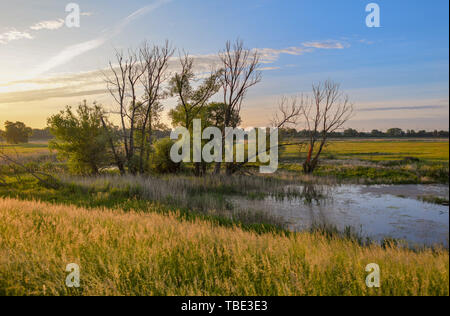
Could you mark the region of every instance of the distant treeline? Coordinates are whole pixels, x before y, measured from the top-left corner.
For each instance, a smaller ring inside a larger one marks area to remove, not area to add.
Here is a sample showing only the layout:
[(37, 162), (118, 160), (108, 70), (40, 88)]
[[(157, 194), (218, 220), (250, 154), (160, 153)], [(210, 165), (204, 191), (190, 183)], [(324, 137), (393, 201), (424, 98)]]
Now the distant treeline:
[[(405, 131), (399, 128), (391, 128), (384, 132), (375, 129), (370, 132), (361, 132), (351, 128), (350, 128), (340, 132), (336, 132), (330, 133), (329, 137), (334, 138), (449, 138), (449, 131), (438, 130), (432, 131), (421, 130), (417, 131), (409, 129)], [(43, 129), (32, 129), (28, 139), (30, 141), (46, 141), (51, 140), (53, 137), (48, 127)], [(289, 137), (297, 137), (304, 138), (309, 136), (309, 131), (305, 130), (287, 129), (285, 128), (280, 130), (280, 136)], [(155, 130), (154, 135), (155, 139), (159, 139), (169, 137), (171, 131), (167, 130)], [(0, 141), (4, 141), (4, 132), (0, 130)]]
[[(354, 129), (350, 128), (340, 132), (336, 132), (330, 133), (330, 137), (335, 138), (381, 138), (385, 137), (388, 138), (399, 137), (422, 138), (449, 138), (449, 131), (438, 130), (432, 131), (421, 130), (417, 131), (408, 129), (406, 131), (399, 128), (391, 128), (384, 132), (375, 129), (370, 132), (361, 132)], [(48, 128), (43, 129), (33, 129), (30, 138), (31, 141), (36, 140), (49, 140), (53, 138)], [(286, 136), (306, 137), (309, 135), (309, 131), (303, 130), (298, 131), (294, 129), (282, 129), (280, 134)], [(153, 136), (157, 139), (169, 137), (171, 131), (167, 130), (156, 130)]]
[[(22, 141), (20, 142), (37, 141), (48, 141), (54, 138), (54, 136), (50, 133), (50, 129), (49, 128), (45, 128), (43, 129), (31, 129), (31, 131), (29, 134), (27, 140), (26, 138)], [(157, 139), (168, 137), (169, 137), (170, 133), (171, 132), (167, 130), (165, 131), (155, 130), (153, 136)], [(6, 136), (4, 131), (0, 130), (0, 141), (5, 141)]]
[[(374, 129), (370, 132), (360, 132), (354, 129), (350, 128), (340, 132), (334, 132), (329, 134), (329, 137), (334, 138), (404, 138), (449, 138), (449, 131), (437, 130), (433, 131), (419, 130), (421, 131), (409, 130), (409, 129), (405, 131), (399, 128), (391, 128), (384, 132), (379, 130)], [(280, 135), (291, 137), (299, 137), (301, 138), (308, 137), (310, 132), (308, 130), (284, 129), (280, 131)]]

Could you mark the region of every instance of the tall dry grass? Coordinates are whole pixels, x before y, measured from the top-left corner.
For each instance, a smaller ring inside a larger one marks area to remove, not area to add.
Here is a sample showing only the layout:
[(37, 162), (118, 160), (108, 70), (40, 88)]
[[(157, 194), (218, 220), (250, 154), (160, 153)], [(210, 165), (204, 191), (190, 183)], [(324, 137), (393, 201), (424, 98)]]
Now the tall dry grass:
[[(396, 247), (384, 249), (375, 245), (363, 247), (349, 240), (330, 239), (321, 234), (299, 233), (288, 237), (269, 234), (259, 235), (236, 228), (218, 227), (203, 221), (184, 222), (177, 220), (175, 215), (131, 213), (102, 209), (90, 210), (68, 206), (51, 205), (40, 202), (27, 202), (10, 199), (0, 199), (0, 295), (449, 295), (449, 254), (446, 250), (414, 252)], [(378, 263), (381, 269), (381, 289), (368, 289), (365, 284), (365, 266), (370, 263)], [(65, 266), (70, 263), (78, 263), (81, 270), (81, 286), (78, 290), (65, 287)]]

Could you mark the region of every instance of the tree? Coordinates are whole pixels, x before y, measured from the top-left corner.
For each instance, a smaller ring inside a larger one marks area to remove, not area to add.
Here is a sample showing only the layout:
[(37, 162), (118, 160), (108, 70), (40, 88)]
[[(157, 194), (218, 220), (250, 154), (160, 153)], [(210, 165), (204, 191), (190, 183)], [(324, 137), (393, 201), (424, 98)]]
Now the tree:
[(340, 90), (340, 85), (331, 81), (326, 81), (312, 86), (313, 96), (309, 101), (303, 102), (304, 106), (302, 111), (303, 117), (306, 122), (307, 128), (309, 132), (307, 157), (303, 165), (303, 169), (305, 173), (312, 173), (317, 166), (319, 158), (323, 149), (327, 143), (329, 134), (341, 128), (351, 117), (353, 113), (353, 106), (350, 102), (348, 96), (343, 94)]
[(158, 173), (175, 173), (179, 171), (182, 163), (176, 163), (171, 160), (170, 153), (171, 148), (175, 142), (168, 138), (164, 138), (157, 141), (154, 146), (155, 150), (152, 156), (152, 169)]
[[(224, 107), (223, 103), (212, 102), (205, 105), (198, 111), (193, 119), (200, 119), (202, 131), (208, 127), (217, 127), (222, 130), (224, 125)], [(180, 104), (169, 112), (169, 117), (171, 118), (173, 126), (185, 126), (185, 108)], [(200, 166), (200, 170), (193, 170), (201, 175), (205, 175), (208, 164), (203, 161), (195, 166)], [(241, 122), (241, 118), (235, 114), (232, 118), (232, 122), (237, 125)], [(208, 141), (211, 140), (202, 140), (202, 145)]]
[(404, 131), (402, 129), (398, 128), (391, 128), (387, 130), (386, 134), (390, 137), (401, 137), (405, 135)]
[[(121, 142), (118, 151), (120, 160), (115, 164), (124, 164), (132, 174), (145, 172), (144, 167), (147, 163), (150, 155), (152, 136), (153, 129), (158, 126), (161, 113), (163, 109), (161, 101), (165, 96), (162, 86), (168, 77), (167, 73), (168, 63), (174, 51), (167, 41), (164, 46), (151, 46), (145, 42), (138, 51), (129, 50), (127, 57), (122, 52), (116, 51), (115, 64), (109, 62), (109, 74), (105, 75), (108, 90), (113, 97), (118, 108), (114, 113), (119, 115), (121, 127)], [(142, 99), (137, 95), (143, 90)]]
[(6, 120), (5, 125), (5, 131), (3, 132), (2, 133), (7, 143), (13, 144), (26, 143), (28, 142), (28, 138), (30, 137), (32, 133), (32, 129), (28, 127), (22, 122), (16, 122), (14, 123)]
[(137, 114), (139, 113), (143, 103), (138, 101), (138, 85), (145, 70), (142, 66), (136, 52), (129, 50), (128, 56), (124, 56), (123, 52), (116, 51), (116, 65), (109, 63), (111, 75), (105, 75), (108, 90), (118, 105), (118, 110), (116, 113), (120, 115), (122, 143), (124, 147), (125, 157), (125, 163), (133, 174), (137, 173), (138, 167), (135, 161), (135, 133), (137, 118)]
[[(244, 99), (249, 88), (255, 85), (261, 81), (261, 72), (258, 70), (260, 57), (257, 51), (251, 51), (244, 48), (244, 44), (241, 40), (237, 40), (233, 45), (228, 41), (224, 50), (219, 53), (219, 58), (221, 62), (222, 71), (222, 75), (220, 79), (220, 83), (222, 88), (224, 103), (224, 127), (237, 127), (233, 121), (233, 116), (240, 116), (241, 107)], [(234, 163), (227, 163), (226, 173), (229, 175), (235, 170)], [(217, 162), (215, 173), (219, 173), (221, 164)], [(222, 138), (225, 139), (225, 128), (222, 131)]]
[(383, 132), (380, 131), (376, 129), (373, 129), (371, 132), (371, 136), (374, 137), (382, 137), (384, 136)]
[(164, 46), (155, 46), (151, 47), (148, 43), (144, 42), (140, 49), (139, 55), (144, 71), (141, 81), (144, 91), (143, 104), (138, 114), (139, 119), (138, 128), (140, 136), (139, 170), (142, 174), (144, 171), (143, 167), (148, 161), (150, 155), (152, 138), (152, 133), (155, 128), (162, 127), (160, 120), (161, 114), (163, 107), (160, 102), (165, 96), (162, 86), (168, 78), (167, 69), (169, 61), (174, 52), (167, 40)]
[(112, 162), (112, 157), (109, 151), (109, 142), (114, 140), (109, 138), (105, 128), (112, 129), (111, 125), (103, 118), (104, 113), (101, 107), (97, 103), (89, 107), (85, 101), (74, 111), (69, 106), (64, 110), (48, 119), (48, 126), (55, 139), (50, 142), (50, 148), (57, 150), (60, 157), (68, 160), (70, 170), (75, 173), (82, 174), (98, 174), (101, 168), (110, 166)]
[(350, 128), (344, 130), (343, 135), (346, 137), (358, 137), (359, 133), (357, 130)]
[(306, 138), (306, 141), (299, 143), (301, 151), (306, 145), (307, 151), (307, 155), (303, 165), (304, 172), (308, 174), (313, 172), (317, 166), (321, 154), (328, 141), (329, 136), (334, 133), (339, 129), (351, 118), (353, 111), (353, 106), (350, 102), (348, 96), (343, 94), (340, 90), (339, 84), (330, 81), (326, 81), (312, 86), (312, 97), (304, 95), (294, 98), (293, 97), (289, 107), (287, 99), (282, 100), (279, 109), (279, 113), (273, 121), (273, 125), (280, 128), (286, 126), (286, 124), (297, 125), (299, 120), (305, 121), (306, 128), (300, 134)]
[[(200, 114), (211, 97), (218, 92), (219, 88), (218, 81), (221, 71), (211, 71), (210, 75), (196, 88), (193, 86), (196, 80), (196, 76), (193, 69), (193, 59), (189, 57), (190, 56), (186, 54), (180, 58), (181, 71), (174, 75), (169, 82), (169, 89), (170, 95), (178, 98), (179, 105), (175, 110), (170, 112), (174, 125), (181, 125), (188, 129), (192, 129), (193, 119), (199, 118)], [(201, 163), (196, 162), (194, 165), (194, 172), (196, 176), (202, 175)]]

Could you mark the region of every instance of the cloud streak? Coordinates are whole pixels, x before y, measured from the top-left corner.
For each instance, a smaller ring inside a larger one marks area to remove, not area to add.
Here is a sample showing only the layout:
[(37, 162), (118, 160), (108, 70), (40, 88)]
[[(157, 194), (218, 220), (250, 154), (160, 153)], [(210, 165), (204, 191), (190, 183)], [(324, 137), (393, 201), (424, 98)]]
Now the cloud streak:
[(37, 23), (30, 27), (30, 29), (37, 31), (38, 30), (44, 30), (42, 29), (49, 30), (56, 30), (64, 26), (65, 21), (62, 19), (56, 19), (58, 20), (54, 20), (42, 21)]
[(333, 40), (329, 40), (327, 41), (323, 41), (307, 42), (303, 43), (303, 46), (306, 47), (320, 49), (343, 49), (349, 47), (348, 43)]
[(10, 29), (10, 30), (0, 34), (0, 44), (6, 44), (12, 41), (23, 39), (33, 39), (33, 37), (30, 33), (26, 32), (22, 32), (15, 29)]
[(82, 89), (84, 88), (88, 88), (89, 85), (84, 85), (82, 84), (75, 87), (73, 86), (68, 86), (55, 88), (20, 91), (8, 93), (4, 93), (0, 94), (0, 104), (7, 104), (27, 102), (48, 100), (49, 99), (58, 98), (79, 97), (84, 96), (105, 94), (109, 92), (106, 88), (100, 89)]
[(66, 47), (60, 52), (45, 62), (39, 65), (31, 72), (30, 77), (36, 77), (52, 69), (68, 62), (76, 57), (101, 46), (108, 40), (118, 34), (131, 22), (171, 1), (172, 0), (157, 0), (157, 1), (138, 10), (129, 15), (111, 30), (105, 31), (103, 35), (92, 40), (80, 43)]
[(409, 106), (389, 107), (368, 108), (360, 109), (357, 111), (362, 112), (367, 112), (386, 111), (391, 111), (412, 110), (419, 110), (436, 109), (440, 109), (448, 107), (449, 106), (441, 105), (421, 105), (419, 106)]

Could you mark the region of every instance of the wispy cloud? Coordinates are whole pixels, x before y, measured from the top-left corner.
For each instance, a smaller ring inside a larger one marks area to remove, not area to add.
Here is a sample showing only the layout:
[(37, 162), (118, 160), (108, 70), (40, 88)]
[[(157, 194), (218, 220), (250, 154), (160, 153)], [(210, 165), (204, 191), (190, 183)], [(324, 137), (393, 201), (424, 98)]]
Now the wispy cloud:
[(421, 105), (417, 106), (402, 106), (394, 107), (396, 106), (390, 107), (385, 107), (367, 108), (359, 109), (358, 111), (362, 112), (366, 112), (387, 111), (394, 111), (415, 110), (421, 110), (436, 109), (440, 109), (448, 107), (449, 106), (441, 105)]
[(278, 57), (282, 54), (292, 55), (297, 56), (314, 51), (312, 49), (301, 47), (288, 47), (290, 48), (278, 49), (266, 48), (258, 49), (258, 51), (261, 57), (261, 61), (264, 63), (270, 63), (274, 62), (280, 58)]
[(69, 46), (64, 49), (56, 55), (38, 66), (31, 72), (31, 78), (42, 74), (56, 67), (66, 63), (78, 56), (101, 46), (108, 40), (121, 32), (129, 23), (150, 12), (171, 1), (172, 0), (157, 0), (157, 1), (138, 10), (129, 15), (125, 18), (111, 30), (106, 30), (103, 35), (92, 40)]
[(333, 40), (329, 40), (325, 41), (305, 42), (300, 44), (303, 46), (294, 46), (286, 48), (280, 49), (275, 49), (269, 48), (257, 49), (261, 56), (261, 61), (264, 63), (273, 63), (279, 59), (280, 55), (284, 54), (289, 55), (298, 56), (302, 55), (306, 53), (311, 53), (318, 49), (342, 49), (350, 47), (349, 43)]
[(319, 41), (307, 42), (303, 43), (303, 46), (306, 47), (320, 49), (342, 49), (346, 48), (350, 46), (348, 43), (334, 40), (329, 40), (325, 41)]
[(12, 41), (23, 39), (32, 39), (33, 37), (30, 33), (26, 32), (19, 31), (15, 29), (11, 29), (3, 33), (0, 33), (0, 44), (6, 44)]
[(261, 71), (265, 71), (276, 70), (280, 69), (280, 67), (264, 67), (260, 68)]
[(34, 37), (29, 31), (29, 30), (33, 31), (46, 30), (55, 30), (61, 28), (64, 24), (64, 19), (58, 19), (56, 20), (52, 20), (42, 21), (37, 23), (33, 25), (26, 31), (20, 31), (15, 28), (11, 28), (5, 32), (0, 33), (0, 44), (8, 44), (9, 42), (24, 39), (34, 39)]
[(62, 19), (58, 19), (56, 20), (52, 20), (42, 21), (35, 24), (30, 27), (30, 29), (37, 31), (38, 30), (44, 30), (42, 29), (49, 30), (56, 30), (64, 26), (65, 21)]
[(0, 104), (9, 104), (23, 102), (41, 101), (56, 98), (83, 97), (91, 95), (97, 95), (109, 93), (106, 88), (86, 89), (87, 87), (83, 85), (77, 86), (69, 86), (54, 88), (23, 91), (7, 93), (0, 93)]

